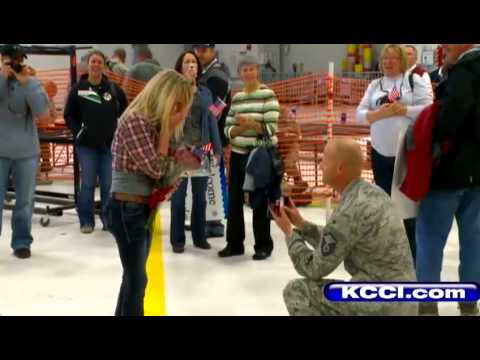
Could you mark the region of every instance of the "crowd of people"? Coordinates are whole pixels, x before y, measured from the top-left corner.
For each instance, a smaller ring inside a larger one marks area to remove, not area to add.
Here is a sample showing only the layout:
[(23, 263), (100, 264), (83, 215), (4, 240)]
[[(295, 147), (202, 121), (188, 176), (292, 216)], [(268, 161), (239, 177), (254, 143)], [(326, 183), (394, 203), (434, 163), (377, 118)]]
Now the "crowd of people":
[[(278, 123), (283, 111), (275, 93), (261, 81), (261, 64), (252, 56), (242, 58), (236, 69), (244, 87), (232, 97), (229, 69), (218, 59), (214, 44), (197, 44), (180, 55), (171, 70), (163, 70), (146, 44), (133, 45), (135, 65), (127, 67), (125, 49), (116, 49), (110, 59), (96, 49), (82, 59), (83, 74), (70, 91), (66, 102), (64, 118), (73, 135), (81, 172), (81, 187), (76, 206), (82, 234), (91, 234), (95, 228), (95, 187), (99, 179), (101, 199), (100, 217), (104, 230), (113, 234), (117, 244), (123, 271), (115, 315), (121, 316), (144, 315), (143, 302), (147, 283), (146, 262), (151, 243), (150, 222), (158, 202), (171, 201), (170, 243), (175, 254), (185, 253), (187, 185), (192, 187), (191, 232), (194, 246), (206, 250), (212, 249), (207, 238), (226, 236), (226, 247), (217, 254), (222, 258), (243, 255), (245, 237), (244, 204), (253, 209), (254, 260), (265, 260), (271, 256), (274, 246), (270, 228), (272, 219), (284, 234), (290, 258), (301, 279), (291, 281), (284, 290), (285, 303), (290, 315), (438, 315), (438, 305), (433, 303), (335, 303), (325, 298), (324, 286), (334, 280), (326, 278), (343, 263), (352, 281), (393, 282), (439, 282), (442, 268), (443, 251), (455, 217), (459, 228), (460, 256), (459, 278), (463, 282), (480, 282), (480, 116), (477, 89), (480, 78), (480, 50), (472, 44), (447, 44), (443, 47), (445, 58), (438, 70), (430, 75), (418, 65), (417, 49), (413, 45), (387, 44), (381, 52), (379, 66), (383, 76), (371, 82), (357, 110), (357, 121), (369, 123), (371, 130), (373, 185), (360, 178), (365, 160), (356, 140), (335, 138), (326, 145), (321, 165), (324, 182), (342, 195), (340, 203), (324, 227), (305, 221), (291, 199), (282, 197), (281, 184), (284, 171), (303, 187), (308, 186), (297, 170), (296, 157), (287, 156), (282, 167), (278, 162)], [(16, 197), (12, 220), (12, 247), (16, 257), (28, 259), (33, 238), (31, 232), (34, 191), (40, 150), (35, 120), (49, 111), (49, 98), (39, 82), (22, 70), (25, 55), (18, 46), (5, 46), (1, 51), (0, 97), (0, 210), (3, 206), (9, 177), (13, 175)], [(419, 203), (418, 215), (403, 219), (392, 195), (400, 134), (413, 126), (424, 110), (434, 105), (440, 108), (432, 133), (434, 144), (448, 142), (449, 146), (440, 148), (434, 163), (429, 191)], [(221, 221), (207, 221), (207, 185), (213, 168), (228, 168), (228, 201), (226, 232)], [(107, 70), (147, 84), (129, 105), (123, 89), (104, 74)], [(478, 315), (478, 304), (459, 303), (460, 314)], [(285, 206), (276, 206), (281, 199)]]

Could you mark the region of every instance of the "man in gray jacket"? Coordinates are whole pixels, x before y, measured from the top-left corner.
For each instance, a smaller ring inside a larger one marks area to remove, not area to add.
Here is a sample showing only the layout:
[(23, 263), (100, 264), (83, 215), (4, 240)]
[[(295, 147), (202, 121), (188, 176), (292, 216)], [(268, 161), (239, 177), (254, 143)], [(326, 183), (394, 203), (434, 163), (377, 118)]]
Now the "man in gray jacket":
[(148, 44), (134, 44), (132, 45), (134, 52), (134, 65), (128, 70), (127, 76), (132, 79), (144, 82), (148, 82), (152, 78), (159, 72), (162, 70), (160, 63), (154, 59), (151, 51)]
[[(325, 278), (330, 274), (343, 262), (352, 282), (416, 282), (412, 256), (403, 223), (390, 198), (382, 189), (365, 181), (361, 177), (363, 158), (359, 144), (355, 140), (347, 139), (330, 141), (325, 150), (322, 165), (324, 181), (335, 190), (342, 194), (342, 201), (324, 227), (319, 227), (304, 220), (294, 206), (281, 209), (279, 217), (272, 212), (277, 224), (285, 234), (290, 257), (296, 270), (304, 278), (291, 281), (284, 290), (284, 299), (290, 315), (322, 315), (326, 316), (347, 315), (418, 315), (418, 304), (414, 302), (330, 302), (324, 295), (324, 285), (336, 281)], [(292, 230), (292, 224), (297, 228)]]
[(4, 45), (1, 50), (0, 91), (0, 234), (1, 232), (3, 206), (8, 187), (8, 180), (11, 173), (13, 175), (16, 199), (12, 217), (12, 236), (11, 245), (16, 257), (24, 259), (30, 257), (30, 247), (33, 240), (31, 232), (33, 209), (33, 201), (37, 171), (39, 162), (40, 148), (35, 118), (45, 115), (48, 111), (48, 98), (39, 81), (29, 76), (26, 67), (23, 63), (26, 56), (23, 50), (17, 45)]

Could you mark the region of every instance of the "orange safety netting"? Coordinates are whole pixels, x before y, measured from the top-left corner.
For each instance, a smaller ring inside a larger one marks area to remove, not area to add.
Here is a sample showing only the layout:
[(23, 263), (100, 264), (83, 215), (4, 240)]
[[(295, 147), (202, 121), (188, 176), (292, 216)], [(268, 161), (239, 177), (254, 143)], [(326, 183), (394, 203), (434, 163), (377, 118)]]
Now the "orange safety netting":
[(331, 190), (324, 184), (322, 176), (321, 163), (326, 142), (330, 136), (340, 137), (344, 136), (356, 139), (361, 145), (365, 160), (364, 170), (362, 176), (369, 181), (373, 181), (373, 175), (371, 169), (371, 150), (369, 124), (358, 124), (355, 119), (355, 112), (371, 80), (379, 76), (376, 72), (365, 78), (335, 77), (333, 83), (333, 93), (331, 99), (333, 106), (329, 111), (328, 102), (328, 73), (320, 72), (286, 80), (273, 82), (268, 85), (276, 94), (281, 106), (281, 116), (279, 120), (279, 150), (283, 158), (286, 171), (284, 186), (285, 194), (291, 196), (296, 204), (303, 205), (319, 202), (332, 195)]
[[(56, 119), (52, 122), (37, 120), (39, 130), (45, 133), (53, 134), (57, 132), (66, 131), (65, 122), (63, 116), (64, 109), (70, 86), (70, 69), (55, 69), (53, 70), (36, 70), (35, 75), (45, 86), (49, 82), (53, 82), (56, 86), (56, 93), (51, 99), (55, 105), (56, 113)], [(41, 144), (41, 162), (40, 171), (50, 178), (59, 179), (71, 179), (73, 176), (73, 145), (49, 143), (50, 144)], [(144, 83), (109, 71), (105, 73), (109, 79), (117, 83), (125, 92), (129, 102), (139, 94), (146, 84)]]
[[(324, 148), (329, 136), (329, 128), (332, 136), (344, 136), (356, 139), (361, 145), (366, 161), (362, 176), (369, 181), (373, 181), (370, 162), (371, 152), (369, 126), (355, 122), (355, 111), (370, 81), (379, 75), (374, 74), (367, 78), (335, 77), (333, 84), (333, 110), (328, 112), (328, 75), (325, 71), (286, 80), (273, 82), (268, 84), (277, 95), (282, 109), (279, 124), (279, 147), (286, 169), (284, 191), (299, 204), (309, 204), (313, 202), (319, 202), (326, 197), (332, 195), (322, 178), (321, 164)], [(69, 69), (37, 71), (37, 77), (42, 81), (53, 80), (58, 88), (58, 93), (53, 99), (57, 108), (58, 117), (54, 125), (47, 126), (46, 131), (53, 131), (64, 128), (63, 111), (69, 87)], [(51, 170), (55, 177), (71, 176), (73, 172), (64, 170), (72, 164), (72, 146), (51, 144), (42, 148), (42, 156), (48, 159), (49, 166), (42, 167)], [(120, 85), (125, 92), (129, 101), (139, 94), (146, 83), (107, 71), (108, 78)]]

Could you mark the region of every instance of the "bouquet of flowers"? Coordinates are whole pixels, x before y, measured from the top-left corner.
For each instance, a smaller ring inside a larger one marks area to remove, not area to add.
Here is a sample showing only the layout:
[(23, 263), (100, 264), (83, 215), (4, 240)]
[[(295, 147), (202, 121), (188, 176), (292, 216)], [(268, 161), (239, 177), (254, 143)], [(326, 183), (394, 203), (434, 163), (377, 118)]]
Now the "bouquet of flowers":
[(201, 159), (188, 149), (183, 148), (176, 151), (174, 155), (163, 159), (164, 176), (154, 184), (154, 190), (149, 199), (148, 204), (151, 210), (151, 214), (148, 223), (148, 227), (151, 227), (155, 218), (159, 204), (167, 200), (170, 195), (175, 191), (181, 180), (182, 175), (183, 175), (188, 171), (199, 169), (201, 165)]

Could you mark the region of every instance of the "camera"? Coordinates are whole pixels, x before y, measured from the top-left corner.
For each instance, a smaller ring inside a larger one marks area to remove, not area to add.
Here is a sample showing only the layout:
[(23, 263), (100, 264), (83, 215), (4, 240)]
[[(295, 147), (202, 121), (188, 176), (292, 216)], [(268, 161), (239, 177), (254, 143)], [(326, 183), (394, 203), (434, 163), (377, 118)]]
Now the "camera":
[(391, 104), (392, 102), (390, 100), (388, 95), (384, 95), (384, 96), (378, 99), (377, 98), (376, 104), (377, 106), (381, 106), (385, 104)]
[(26, 66), (19, 63), (6, 63), (6, 65), (9, 65), (15, 73), (21, 73), (25, 67)]
[(15, 73), (20, 73), (24, 70), (25, 66), (20, 63), (27, 58), (25, 51), (22, 47), (16, 44), (7, 44), (0, 48), (0, 54), (3, 56), (7, 56), (12, 60), (5, 65), (9, 65)]

